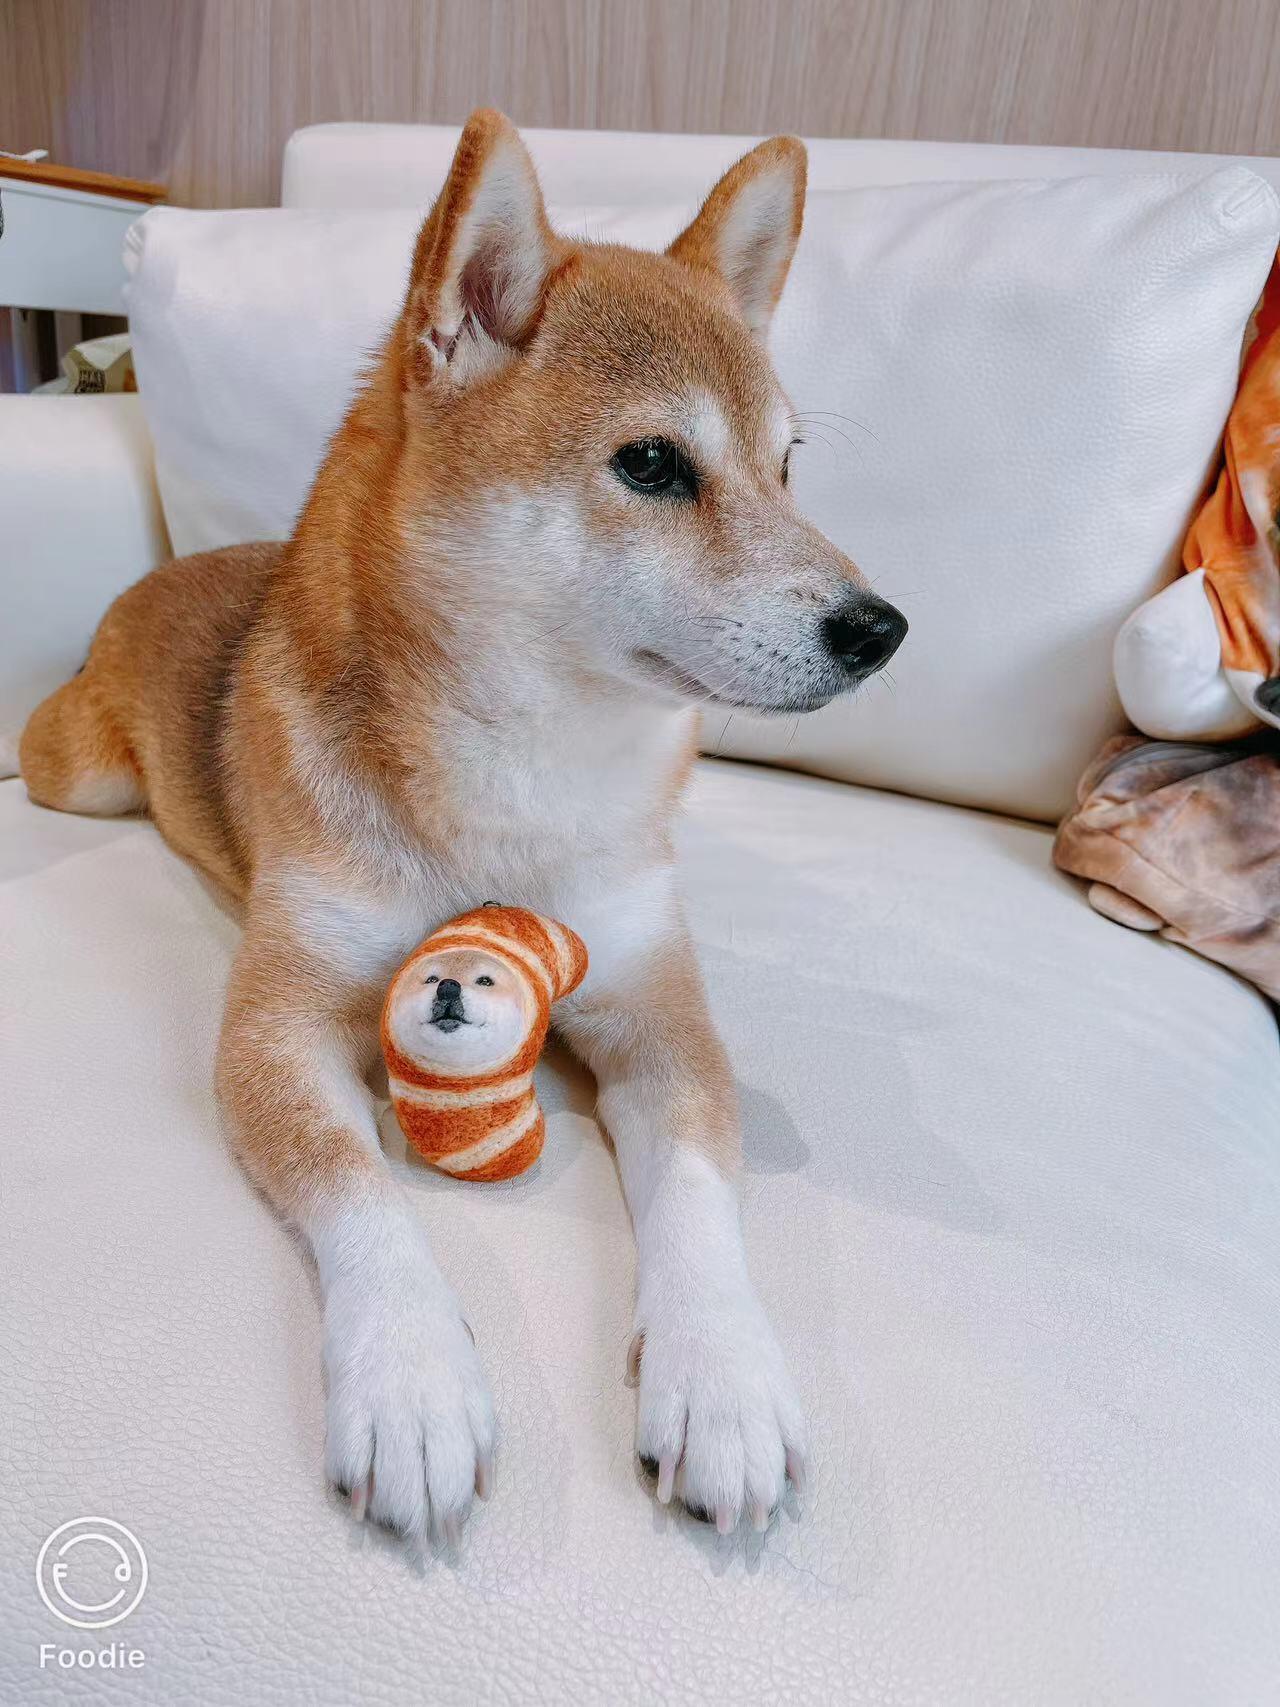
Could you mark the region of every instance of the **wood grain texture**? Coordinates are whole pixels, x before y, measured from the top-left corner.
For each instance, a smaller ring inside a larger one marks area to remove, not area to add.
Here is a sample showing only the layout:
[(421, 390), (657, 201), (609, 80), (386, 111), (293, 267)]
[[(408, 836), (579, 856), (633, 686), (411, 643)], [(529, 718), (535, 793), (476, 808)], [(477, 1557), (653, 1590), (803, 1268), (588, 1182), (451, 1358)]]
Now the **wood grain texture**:
[(155, 203), (164, 200), (167, 193), (164, 186), (140, 180), (43, 161), (29, 162), (0, 157), (0, 178), (14, 181), (80, 191), (113, 198)]
[(475, 105), (496, 104), (527, 125), (1000, 141), (1280, 154), (1280, 3), (1276, 0), (0, 0), (0, 147), (48, 146), (62, 163), (159, 180), (175, 202), (208, 205), (271, 204), (278, 199), (281, 149), (289, 132), (303, 124), (333, 119), (460, 122)]

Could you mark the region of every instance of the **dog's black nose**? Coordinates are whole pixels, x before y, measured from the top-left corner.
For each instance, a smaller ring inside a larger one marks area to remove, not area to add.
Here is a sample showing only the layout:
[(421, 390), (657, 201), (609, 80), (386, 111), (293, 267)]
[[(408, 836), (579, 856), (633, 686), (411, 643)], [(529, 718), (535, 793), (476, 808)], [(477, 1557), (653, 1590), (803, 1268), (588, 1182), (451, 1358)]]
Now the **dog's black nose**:
[(862, 679), (882, 667), (899, 647), (907, 632), (907, 621), (896, 608), (873, 594), (858, 594), (824, 619), (822, 626), (823, 639), (828, 651), (851, 677)]
[(444, 1002), (456, 1001), (461, 995), (461, 986), (458, 980), (447, 978), (439, 982), (436, 993), (438, 999)]

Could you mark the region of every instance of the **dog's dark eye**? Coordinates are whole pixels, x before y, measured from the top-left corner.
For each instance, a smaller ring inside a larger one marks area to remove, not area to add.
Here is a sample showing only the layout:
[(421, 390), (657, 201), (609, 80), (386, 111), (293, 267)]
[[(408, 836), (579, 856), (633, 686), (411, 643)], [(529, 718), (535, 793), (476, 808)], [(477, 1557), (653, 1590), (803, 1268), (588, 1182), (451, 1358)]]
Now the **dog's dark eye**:
[(476, 980), (477, 986), (493, 986), (494, 980), (490, 975), (479, 975)]
[(425, 983), (429, 985), (439, 982), (438, 975), (432, 974), (425, 979)]
[(661, 438), (649, 438), (629, 443), (621, 447), (611, 460), (611, 466), (625, 484), (634, 490), (654, 495), (693, 496), (696, 492), (697, 480), (692, 466), (673, 443)]
[(789, 482), (789, 472), (792, 450), (805, 441), (799, 438), (795, 438), (791, 442), (784, 455), (781, 471), (781, 482), (783, 486), (787, 486)]

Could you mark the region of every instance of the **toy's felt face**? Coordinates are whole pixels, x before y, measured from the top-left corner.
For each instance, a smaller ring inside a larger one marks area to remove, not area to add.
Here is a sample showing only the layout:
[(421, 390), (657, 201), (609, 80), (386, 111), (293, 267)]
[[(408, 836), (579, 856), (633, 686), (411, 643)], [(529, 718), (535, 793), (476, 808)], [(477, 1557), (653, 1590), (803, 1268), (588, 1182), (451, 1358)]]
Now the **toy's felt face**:
[(415, 961), (401, 977), (389, 1015), (389, 1027), (394, 1043), (408, 1057), (424, 1065), (434, 1064), (453, 1072), (478, 1073), (497, 1068), (520, 1048), (536, 1018), (526, 982), (516, 976), (505, 962), (486, 952), (455, 948)]

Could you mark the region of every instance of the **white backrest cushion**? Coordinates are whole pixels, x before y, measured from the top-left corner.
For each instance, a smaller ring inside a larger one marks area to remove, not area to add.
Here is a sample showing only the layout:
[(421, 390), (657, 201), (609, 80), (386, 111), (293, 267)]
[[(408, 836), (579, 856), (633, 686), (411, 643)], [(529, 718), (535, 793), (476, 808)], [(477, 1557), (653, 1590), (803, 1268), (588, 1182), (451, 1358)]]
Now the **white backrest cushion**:
[[(1050, 178), (1155, 172), (1205, 173), (1232, 157), (1172, 152), (867, 138), (807, 138), (810, 193), (913, 182)], [(719, 174), (761, 138), (744, 136), (521, 128), (549, 201), (562, 205), (646, 206), (700, 197)], [(396, 208), (420, 204), (431, 199), (447, 170), (461, 131), (458, 126), (337, 122), (304, 127), (291, 135), (284, 150), (281, 205), (302, 208)], [(1280, 158), (1250, 157), (1244, 162), (1280, 188)]]
[[(1125, 616), (1175, 572), (1181, 538), (1207, 478), (1237, 378), (1242, 335), (1280, 239), (1276, 193), (1244, 167), (1204, 175), (1162, 174), (1023, 182), (921, 184), (811, 195), (803, 238), (771, 338), (778, 368), (812, 439), (793, 463), (796, 500), (908, 615), (913, 629), (891, 671), (858, 696), (798, 722), (708, 718), (709, 747), (860, 782), (1052, 820), (1067, 808), (1078, 772), (1123, 718), (1111, 683), (1111, 642)], [(419, 214), (415, 211), (194, 213), (156, 209), (133, 229), (129, 299), (140, 385), (155, 439), (158, 477), (177, 551), (287, 533), (368, 352), (396, 310)], [(678, 230), (689, 206), (558, 215), (560, 225), (654, 247)]]

